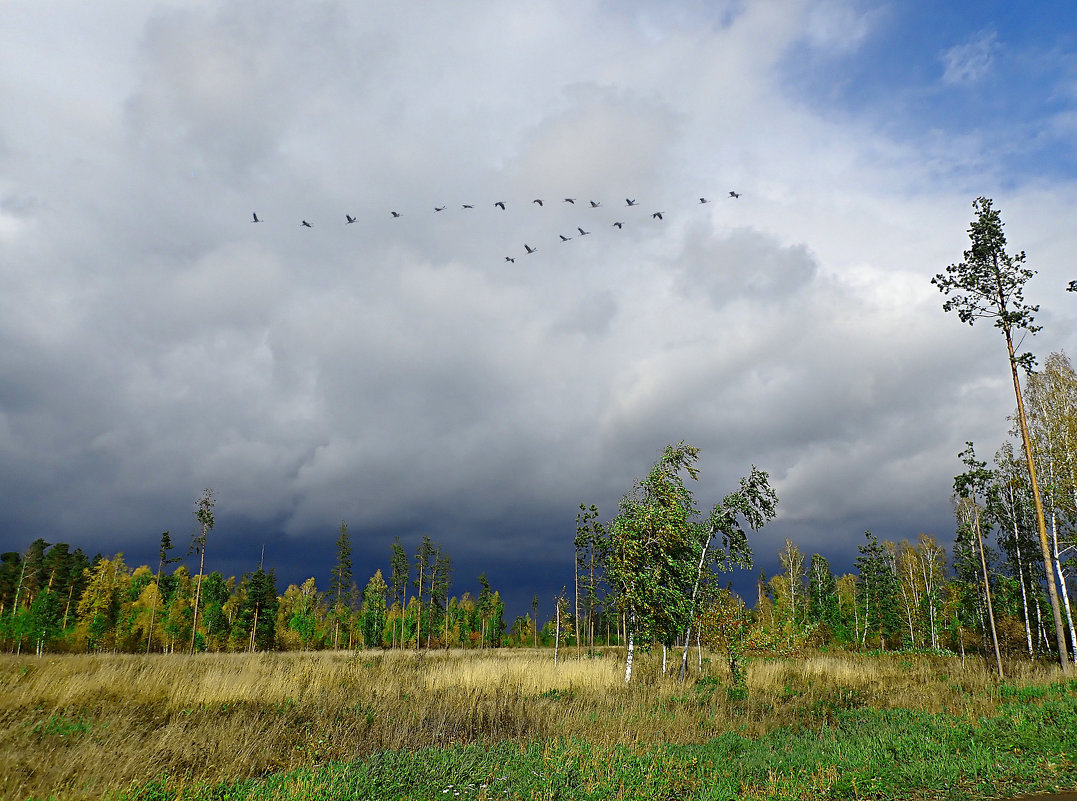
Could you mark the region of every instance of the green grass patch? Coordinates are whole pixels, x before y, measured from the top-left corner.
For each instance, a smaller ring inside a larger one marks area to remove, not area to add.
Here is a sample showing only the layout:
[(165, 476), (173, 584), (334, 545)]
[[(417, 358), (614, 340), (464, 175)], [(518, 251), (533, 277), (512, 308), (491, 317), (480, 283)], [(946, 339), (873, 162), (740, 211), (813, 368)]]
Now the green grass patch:
[(755, 740), (732, 732), (696, 745), (597, 746), (575, 738), (520, 744), (508, 742), (378, 753), (350, 763), (329, 763), (264, 778), (227, 784), (187, 786), (169, 778), (134, 787), (113, 796), (116, 801), (230, 801), (272, 799), (304, 801), (408, 799), (705, 799), (712, 801), (743, 799), (911, 799), (922, 798), (979, 799), (1077, 788), (1077, 697), (1068, 684), (1055, 685), (1040, 698), (1018, 697), (1000, 706), (996, 714), (975, 720), (899, 709), (832, 711), (824, 726), (782, 728)]

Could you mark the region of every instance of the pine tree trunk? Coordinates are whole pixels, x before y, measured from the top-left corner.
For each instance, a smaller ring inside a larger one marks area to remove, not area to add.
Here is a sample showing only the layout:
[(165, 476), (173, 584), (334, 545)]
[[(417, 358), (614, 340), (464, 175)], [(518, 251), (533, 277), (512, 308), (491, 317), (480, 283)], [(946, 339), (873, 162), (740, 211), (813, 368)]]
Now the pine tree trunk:
[[(1047, 536), (1044, 513), (1033, 456), (1033, 449), (1029, 432), (1010, 329), (1008, 325), (1004, 329), (1018, 409), (1018, 419), (1031, 485), (1044, 566), (1046, 573), (1046, 583), (1054, 620), (1059, 662), (1064, 672), (1069, 670), (1060, 603), (1052, 572), (1051, 557)], [(1003, 296), (999, 277), (999, 295)]]

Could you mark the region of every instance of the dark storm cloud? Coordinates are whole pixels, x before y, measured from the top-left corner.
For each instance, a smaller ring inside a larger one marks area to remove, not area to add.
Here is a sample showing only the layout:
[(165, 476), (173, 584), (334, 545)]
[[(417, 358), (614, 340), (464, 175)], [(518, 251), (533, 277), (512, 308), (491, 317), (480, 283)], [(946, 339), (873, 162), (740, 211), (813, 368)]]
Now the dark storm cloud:
[[(484, 569), (519, 597), (561, 586), (578, 503), (597, 503), (606, 516), (667, 443), (684, 439), (703, 448), (702, 503), (719, 499), (754, 462), (771, 473), (781, 496), (781, 518), (759, 543), (791, 531), (813, 550), (856, 547), (863, 528), (946, 534), (949, 485), (963, 440), (1001, 441), (1009, 405), (992, 330), (968, 330), (944, 315), (928, 277), (961, 256), (970, 212), (965, 190), (938, 180), (939, 166), (977, 158), (930, 136), (910, 145), (855, 118), (833, 120), (787, 94), (776, 67), (795, 45), (845, 54), (879, 32), (859, 4), (722, 5), (618, 6), (591, 2), (494, 9), (477, 1), (412, 13), (376, 4), (211, 2), (187, 6), (113, 3), (96, 15), (52, 15), (18, 2), (0, 53), (0, 90), (11, 113), (0, 120), (0, 462), (2, 547), (18, 549), (38, 535), (150, 561), (160, 530), (190, 533), (194, 501), (205, 486), (217, 489), (221, 568), (241, 573), (264, 544), (291, 580), (326, 579), (337, 525), (346, 518), (370, 573), (398, 534), (412, 547), (425, 532), (451, 551), (463, 587)], [(1072, 185), (1012, 191), (1012, 239), (1057, 261), (1065, 254)], [(1074, 317), (1050, 297), (1053, 334), (1037, 348), (1066, 345)]]

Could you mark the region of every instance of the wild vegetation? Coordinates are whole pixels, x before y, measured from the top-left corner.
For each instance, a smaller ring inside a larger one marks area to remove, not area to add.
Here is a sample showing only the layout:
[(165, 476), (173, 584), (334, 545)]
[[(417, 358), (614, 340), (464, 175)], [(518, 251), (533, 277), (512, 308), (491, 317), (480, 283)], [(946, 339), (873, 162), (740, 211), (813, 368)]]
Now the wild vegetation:
[[(950, 550), (932, 533), (891, 543), (866, 531), (851, 573), (835, 574), (827, 557), (784, 540), (778, 575), (759, 574), (751, 606), (722, 583), (731, 567), (752, 568), (754, 556), (749, 535), (774, 518), (779, 500), (766, 472), (755, 467), (704, 515), (690, 490), (700, 450), (684, 442), (670, 445), (606, 520), (595, 505), (578, 508), (572, 583), (507, 624), (501, 594), (480, 574), (476, 590), (454, 594), (452, 557), (428, 536), (410, 554), (398, 539), (361, 590), (354, 579), (348, 526), (341, 521), (327, 593), (312, 578), (278, 592), (274, 570), (259, 567), (238, 579), (211, 572), (215, 494), (207, 488), (195, 506), (196, 530), (186, 556), (175, 556), (170, 532), (161, 535), (158, 565), (129, 568), (121, 554), (89, 557), (65, 544), (36, 540), (23, 552), (3, 553), (0, 576), (0, 761), (13, 767), (0, 782), (3, 796), (174, 798), (428, 798), (438, 793), (479, 797), (684, 798), (910, 796), (987, 797), (1009, 791), (1077, 787), (1077, 684), (1068, 672), (1077, 659), (1071, 585), (1077, 560), (1077, 374), (1064, 353), (1051, 354), (1037, 373), (1032, 355), (1014, 351), (1013, 332), (1034, 333), (1033, 311), (1023, 300), (1024, 254), (1007, 255), (997, 212), (981, 197), (964, 261), (934, 279), (965, 323), (988, 317), (1004, 332), (1018, 406), (1014, 442), (1002, 442), (989, 467), (968, 441), (953, 486), (956, 537)], [(194, 554), (197, 574), (179, 562)]]
[[(631, 770), (654, 770), (658, 752), (677, 745), (682, 769), (689, 770), (691, 759), (710, 761), (709, 778), (692, 768), (693, 781), (739, 782), (759, 790), (774, 782), (838, 781), (836, 762), (810, 762), (822, 738), (848, 738), (857, 726), (902, 737), (922, 736), (941, 721), (967, 741), (1002, 715), (1014, 737), (1018, 719), (1035, 721), (1044, 748), (1015, 756), (1013, 739), (1004, 750), (1006, 769), (1016, 776), (1037, 776), (1041, 786), (1077, 787), (1077, 767), (1072, 760), (1077, 717), (1077, 682), (1064, 683), (1056, 667), (1021, 659), (1006, 664), (1011, 680), (1000, 685), (985, 661), (931, 655), (818, 653), (792, 658), (746, 660), (745, 693), (738, 693), (724, 664), (712, 654), (680, 684), (673, 669), (663, 676), (658, 653), (641, 655), (632, 684), (623, 682), (623, 650), (604, 649), (591, 658), (554, 663), (549, 649), (503, 649), (496, 651), (382, 651), (260, 654), (23, 656), (0, 658), (0, 792), (1, 797), (99, 798), (109, 792), (145, 797), (212, 797), (207, 788), (244, 782), (250, 793), (277, 786), (267, 797), (356, 797), (312, 790), (339, 780), (337, 773), (392, 768), (400, 773), (370, 797), (421, 797), (437, 781), (476, 787), (505, 775), (506, 742), (516, 770), (541, 772), (545, 798), (605, 787), (603, 797), (634, 797), (616, 790), (618, 781), (640, 782)], [(704, 745), (754, 753), (751, 770), (731, 766), (702, 750)], [(574, 765), (586, 756), (590, 776), (549, 763), (554, 756)], [(919, 756), (912, 750), (897, 761), (905, 772)], [(495, 796), (528, 797), (503, 783)], [(625, 764), (602, 767), (602, 760), (616, 755)], [(800, 766), (786, 775), (780, 765)]]

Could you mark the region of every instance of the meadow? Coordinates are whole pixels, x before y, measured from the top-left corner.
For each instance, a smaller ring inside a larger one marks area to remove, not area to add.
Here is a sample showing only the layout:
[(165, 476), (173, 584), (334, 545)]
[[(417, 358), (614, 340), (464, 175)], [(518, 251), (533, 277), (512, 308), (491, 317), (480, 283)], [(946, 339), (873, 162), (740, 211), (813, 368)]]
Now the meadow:
[(748, 666), (746, 695), (730, 686), (721, 659), (706, 663), (683, 684), (662, 672), (658, 655), (642, 655), (631, 685), (624, 685), (622, 652), (615, 648), (577, 661), (573, 652), (555, 666), (550, 650), (506, 649), (493, 651), (365, 652), (0, 657), (0, 798), (295, 798), (847, 798), (991, 798), (1077, 787), (1077, 682), (1049, 664), (1013, 660), (1001, 685), (982, 661), (937, 655), (816, 653), (795, 658), (753, 659)]

